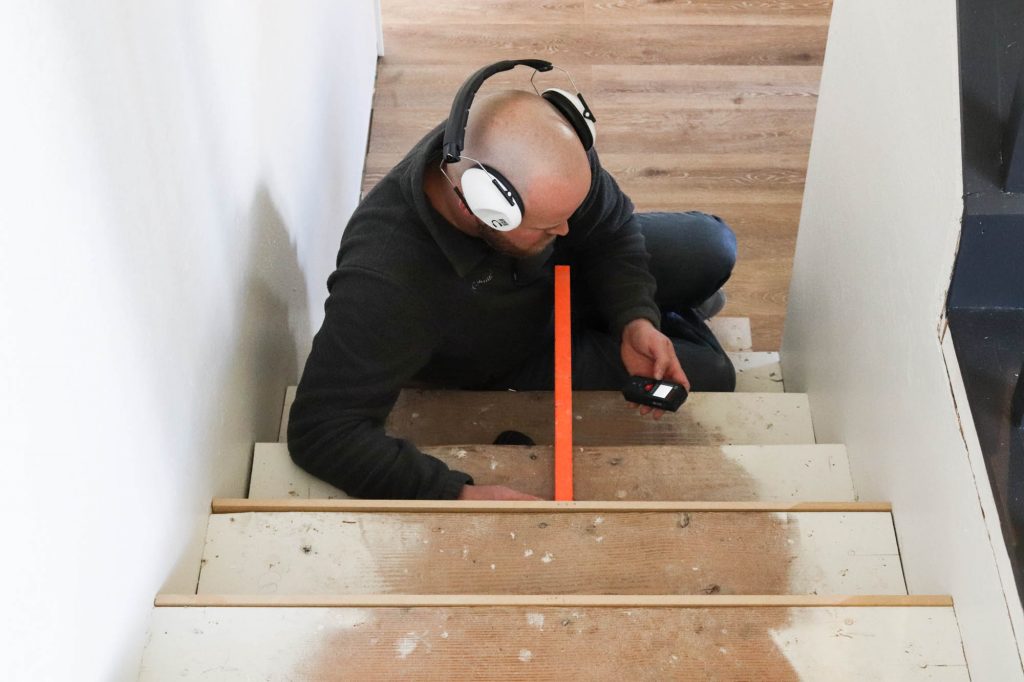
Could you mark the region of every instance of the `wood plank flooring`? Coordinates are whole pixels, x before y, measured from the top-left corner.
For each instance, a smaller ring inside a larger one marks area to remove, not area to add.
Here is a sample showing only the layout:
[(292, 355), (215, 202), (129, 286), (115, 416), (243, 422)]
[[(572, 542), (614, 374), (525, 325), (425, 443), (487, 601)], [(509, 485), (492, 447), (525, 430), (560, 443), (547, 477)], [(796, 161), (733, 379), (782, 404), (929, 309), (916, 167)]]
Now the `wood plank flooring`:
[[(369, 189), (424, 133), (445, 118), (454, 91), (475, 68), (499, 59), (539, 56), (569, 69), (600, 120), (597, 151), (639, 210), (701, 210), (721, 216), (737, 231), (741, 257), (730, 285), (727, 313), (752, 318), (754, 350), (777, 350), (780, 344), (808, 150), (832, 0), (766, 0), (754, 4), (733, 0), (554, 0), (540, 4), (523, 0), (455, 1), (383, 0), (385, 55), (380, 62), (364, 188)], [(528, 88), (528, 71), (518, 69), (490, 80), (483, 89)], [(540, 86), (566, 86), (558, 73), (538, 76)]]

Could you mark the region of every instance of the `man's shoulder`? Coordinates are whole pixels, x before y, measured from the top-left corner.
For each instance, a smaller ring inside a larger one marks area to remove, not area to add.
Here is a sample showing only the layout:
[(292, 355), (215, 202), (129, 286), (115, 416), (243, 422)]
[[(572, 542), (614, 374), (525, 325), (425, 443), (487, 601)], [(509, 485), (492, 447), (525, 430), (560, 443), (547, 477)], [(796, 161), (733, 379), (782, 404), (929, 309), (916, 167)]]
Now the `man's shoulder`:
[(364, 202), (353, 215), (342, 238), (335, 271), (328, 282), (328, 289), (333, 288), (334, 282), (344, 276), (366, 279), (369, 286), (405, 289), (414, 292), (430, 286), (430, 282), (443, 272), (447, 262), (426, 230), (420, 223), (414, 211), (406, 207), (385, 202)]

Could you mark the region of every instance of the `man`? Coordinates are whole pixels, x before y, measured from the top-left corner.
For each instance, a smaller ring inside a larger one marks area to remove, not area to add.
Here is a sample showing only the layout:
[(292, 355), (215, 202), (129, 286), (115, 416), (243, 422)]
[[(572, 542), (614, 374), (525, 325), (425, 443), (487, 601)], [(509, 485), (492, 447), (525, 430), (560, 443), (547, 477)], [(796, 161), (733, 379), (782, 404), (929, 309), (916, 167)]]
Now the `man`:
[(693, 308), (713, 304), (735, 261), (735, 238), (719, 219), (702, 214), (634, 214), (633, 205), (560, 112), (535, 93), (512, 91), (478, 99), (470, 112), (465, 135), (466, 156), (497, 168), (517, 188), (525, 206), (521, 225), (502, 233), (479, 221), (456, 190), (461, 173), (474, 162), (466, 159), (440, 169), (443, 123), (419, 142), (360, 203), (345, 230), (335, 271), (329, 279), (324, 323), (314, 340), (290, 416), (288, 438), (291, 455), (300, 466), (357, 498), (536, 499), (505, 487), (480, 485), (405, 441), (386, 436), (383, 425), (403, 385), (413, 382), (441, 388), (551, 390), (553, 383), (552, 318), (553, 264), (572, 265), (574, 298), (573, 385), (578, 390), (619, 390), (629, 374), (665, 378), (699, 391), (735, 389), (732, 363)]

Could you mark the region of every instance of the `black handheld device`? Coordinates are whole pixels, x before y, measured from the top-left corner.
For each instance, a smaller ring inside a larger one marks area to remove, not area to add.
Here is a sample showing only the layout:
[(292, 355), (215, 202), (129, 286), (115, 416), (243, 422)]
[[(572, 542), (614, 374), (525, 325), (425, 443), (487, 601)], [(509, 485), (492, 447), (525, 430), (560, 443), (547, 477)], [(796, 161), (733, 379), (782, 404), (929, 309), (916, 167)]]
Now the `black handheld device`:
[(626, 400), (638, 404), (650, 406), (658, 409), (675, 412), (685, 401), (688, 394), (684, 386), (668, 381), (639, 376), (631, 376), (623, 390), (623, 394)]

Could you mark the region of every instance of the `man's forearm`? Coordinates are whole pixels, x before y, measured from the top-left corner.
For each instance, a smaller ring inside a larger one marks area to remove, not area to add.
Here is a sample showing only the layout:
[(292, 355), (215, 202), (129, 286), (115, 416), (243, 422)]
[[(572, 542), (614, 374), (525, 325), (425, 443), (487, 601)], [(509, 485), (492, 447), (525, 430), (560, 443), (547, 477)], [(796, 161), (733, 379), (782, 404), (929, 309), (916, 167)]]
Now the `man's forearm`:
[(386, 414), (378, 420), (354, 411), (345, 416), (345, 410), (319, 402), (315, 396), (302, 395), (300, 390), (289, 420), (288, 441), (291, 457), (303, 469), (354, 497), (381, 499), (456, 499), (465, 483), (473, 481), (466, 473), (451, 470), (444, 462), (419, 451), (410, 441), (386, 436), (381, 425)]

